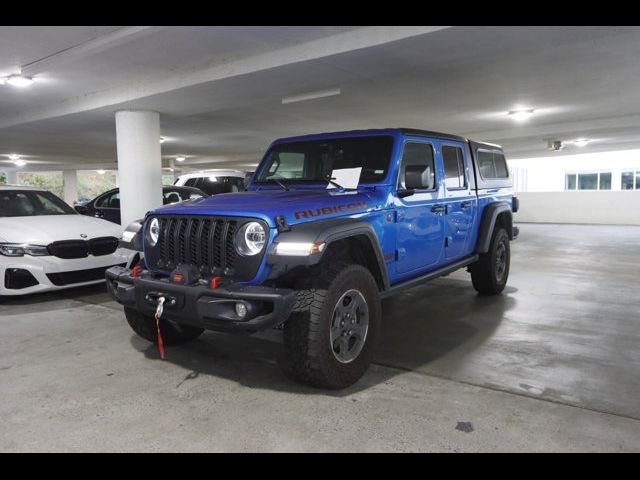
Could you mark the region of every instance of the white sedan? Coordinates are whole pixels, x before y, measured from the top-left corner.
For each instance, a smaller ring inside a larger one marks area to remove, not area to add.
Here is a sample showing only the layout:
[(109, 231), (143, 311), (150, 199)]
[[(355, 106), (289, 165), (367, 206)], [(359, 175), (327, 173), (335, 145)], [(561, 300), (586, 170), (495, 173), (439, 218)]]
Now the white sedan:
[(120, 226), (100, 219), (80, 215), (58, 197), (45, 190), (31, 187), (11, 186), (0, 186), (0, 296), (12, 296), (100, 283), (105, 281), (105, 269), (115, 265), (130, 266), (137, 252), (117, 247), (123, 230)]

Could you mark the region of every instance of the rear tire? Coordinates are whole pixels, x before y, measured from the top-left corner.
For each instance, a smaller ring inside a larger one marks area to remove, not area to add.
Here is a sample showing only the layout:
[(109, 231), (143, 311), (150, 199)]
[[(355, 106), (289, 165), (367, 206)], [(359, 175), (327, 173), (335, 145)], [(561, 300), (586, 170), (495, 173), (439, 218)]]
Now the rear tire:
[(506, 230), (500, 226), (494, 229), (488, 252), (480, 255), (479, 260), (470, 267), (473, 286), (479, 293), (486, 294), (498, 294), (502, 292), (506, 285), (509, 273), (510, 263), (510, 248), (509, 237)]
[(376, 343), (381, 323), (381, 308), (378, 287), (371, 273), (361, 265), (351, 265), (340, 262), (322, 267), (314, 273), (310, 288), (298, 291), (298, 302), (291, 316), (284, 326), (285, 372), (294, 379), (317, 387), (332, 389), (341, 389), (351, 385), (361, 378), (369, 366), (373, 349)]
[[(160, 321), (160, 328), (163, 339), (164, 345), (175, 345), (196, 339), (199, 336), (204, 332), (204, 329), (195, 327), (177, 324), (173, 323), (161, 318)], [(157, 343), (157, 334), (155, 318), (152, 316), (142, 314), (133, 308), (124, 306), (124, 310), (127, 321), (135, 333), (141, 337), (153, 343)]]

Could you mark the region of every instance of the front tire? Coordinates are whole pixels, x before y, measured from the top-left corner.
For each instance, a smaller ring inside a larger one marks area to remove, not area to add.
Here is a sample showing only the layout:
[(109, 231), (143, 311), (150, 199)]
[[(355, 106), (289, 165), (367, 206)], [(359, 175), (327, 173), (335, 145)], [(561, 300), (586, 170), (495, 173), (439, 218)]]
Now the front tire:
[(360, 265), (341, 264), (321, 269), (311, 288), (298, 291), (298, 305), (284, 326), (285, 371), (296, 380), (321, 388), (340, 389), (350, 386), (362, 377), (369, 365), (381, 324), (381, 308), (378, 287), (371, 273)]
[[(200, 328), (172, 323), (165, 319), (160, 318), (160, 328), (163, 339), (164, 345), (175, 345), (196, 339), (199, 336), (204, 332), (204, 329)], [(124, 306), (124, 310), (127, 321), (135, 333), (141, 337), (153, 343), (157, 343), (157, 334), (155, 318), (152, 316), (142, 314), (133, 308)]]
[(509, 273), (510, 265), (510, 245), (508, 233), (504, 228), (500, 227), (494, 229), (488, 253), (481, 254), (479, 260), (470, 267), (473, 286), (479, 293), (486, 294), (498, 294), (502, 292), (506, 285)]

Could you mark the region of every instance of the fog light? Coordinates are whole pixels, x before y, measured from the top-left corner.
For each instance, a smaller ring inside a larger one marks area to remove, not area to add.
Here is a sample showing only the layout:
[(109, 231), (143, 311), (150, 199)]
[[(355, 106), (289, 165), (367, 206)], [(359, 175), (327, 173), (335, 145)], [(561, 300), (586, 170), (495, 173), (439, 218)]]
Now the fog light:
[(235, 305), (235, 311), (237, 316), (241, 318), (245, 317), (247, 313), (247, 308), (245, 304), (241, 302), (237, 302)]

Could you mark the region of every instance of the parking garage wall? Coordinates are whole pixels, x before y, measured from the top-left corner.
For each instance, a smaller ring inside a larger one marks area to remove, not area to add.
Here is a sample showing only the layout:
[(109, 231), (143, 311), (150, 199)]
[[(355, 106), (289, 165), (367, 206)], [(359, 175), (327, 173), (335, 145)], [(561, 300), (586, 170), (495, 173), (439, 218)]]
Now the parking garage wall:
[(552, 223), (585, 224), (630, 225), (640, 225), (640, 191), (574, 191), (570, 192), (521, 192), (517, 194), (520, 199), (520, 209), (515, 218), (517, 222)]

